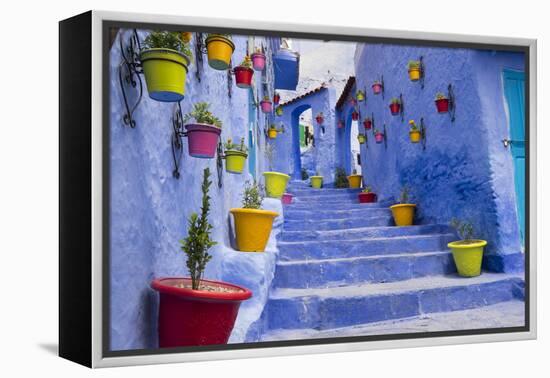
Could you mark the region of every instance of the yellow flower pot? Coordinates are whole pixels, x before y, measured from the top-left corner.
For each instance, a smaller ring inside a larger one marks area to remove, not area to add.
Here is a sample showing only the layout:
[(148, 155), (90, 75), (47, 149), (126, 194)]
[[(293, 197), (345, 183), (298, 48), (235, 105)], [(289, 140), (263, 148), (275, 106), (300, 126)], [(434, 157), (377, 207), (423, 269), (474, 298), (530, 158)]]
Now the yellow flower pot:
[(140, 55), (141, 62), (149, 95), (153, 100), (164, 102), (177, 102), (183, 99), (185, 92), (185, 83), (188, 70), (189, 58), (175, 50), (160, 48), (143, 50)]
[(232, 55), (235, 49), (235, 46), (231, 39), (221, 35), (210, 35), (206, 40), (208, 60), (209, 66), (217, 70), (227, 70), (229, 67)]
[(452, 250), (453, 258), (459, 275), (465, 277), (473, 277), (481, 275), (481, 269), (484, 246), (488, 243), (484, 240), (466, 240), (464, 241), (456, 241), (448, 243), (448, 247)]
[(408, 226), (413, 225), (414, 214), (416, 205), (414, 204), (397, 204), (390, 207), (392, 212), (392, 213), (396, 226)]
[(273, 198), (281, 198), (285, 191), (287, 183), (291, 176), (282, 173), (276, 172), (264, 172), (263, 175), (265, 178), (265, 187), (267, 196)]
[(277, 212), (265, 210), (240, 208), (233, 208), (229, 210), (234, 217), (236, 240), (238, 250), (244, 252), (262, 252), (264, 251), (271, 232), (274, 218), (279, 215)]
[(192, 37), (192, 32), (182, 32), (181, 34), (181, 38), (183, 42), (189, 43), (191, 41)]
[(421, 132), (418, 130), (414, 131), (411, 131), (409, 132), (410, 140), (412, 143), (419, 143), (421, 139)]
[(248, 155), (246, 153), (236, 150), (225, 150), (226, 170), (227, 172), (235, 174), (241, 174), (243, 170), (244, 166), (246, 160)]
[(311, 176), (310, 178), (311, 184), (313, 188), (320, 189), (322, 186), (323, 180), (323, 176)]
[(278, 131), (275, 129), (269, 129), (268, 131), (268, 135), (270, 139), (275, 139), (277, 137)]
[(349, 176), (348, 177), (349, 187), (352, 188), (360, 188), (362, 176), (360, 175), (351, 175)]
[(409, 76), (411, 81), (418, 81), (420, 78), (420, 68), (413, 68), (408, 70)]

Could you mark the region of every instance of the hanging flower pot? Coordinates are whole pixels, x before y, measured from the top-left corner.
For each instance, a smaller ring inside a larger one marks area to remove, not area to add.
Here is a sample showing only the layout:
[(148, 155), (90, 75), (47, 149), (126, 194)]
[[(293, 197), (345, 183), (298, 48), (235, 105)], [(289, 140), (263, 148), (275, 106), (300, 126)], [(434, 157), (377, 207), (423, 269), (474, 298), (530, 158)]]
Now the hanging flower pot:
[(352, 106), (356, 107), (355, 106), (357, 105), (357, 101), (356, 99), (352, 97), (350, 100), (351, 107)]
[(268, 133), (268, 137), (271, 139), (276, 139), (278, 134), (278, 133), (283, 131), (283, 129), (277, 129), (276, 125), (272, 124), (269, 126)]
[(323, 124), (324, 120), (324, 116), (322, 112), (321, 112), (319, 113), (318, 113), (316, 117), (316, 121), (319, 125)]
[(370, 130), (372, 127), (372, 120), (369, 118), (365, 118), (365, 121), (364, 119), (363, 123), (365, 130)]
[(209, 104), (205, 102), (195, 103), (193, 110), (184, 116), (184, 123), (192, 119), (195, 120), (195, 123), (190, 123), (185, 125), (187, 133), (189, 154), (194, 157), (201, 158), (213, 158), (216, 153), (219, 135), (221, 134), (221, 121), (212, 114), (209, 110)]
[(389, 106), (391, 114), (395, 116), (395, 115), (399, 115), (401, 106), (400, 100), (397, 98), (393, 98)]
[(358, 90), (356, 94), (356, 97), (357, 101), (362, 102), (365, 100), (365, 95), (363, 91), (359, 90)]
[(214, 69), (219, 70), (227, 70), (229, 67), (232, 55), (235, 49), (235, 46), (231, 39), (229, 35), (219, 34), (210, 34), (206, 39), (207, 52), (208, 60), (209, 65)]
[(178, 102), (184, 98), (186, 77), (190, 60), (189, 57), (191, 53), (187, 45), (180, 40), (180, 33), (163, 31), (165, 32), (153, 32), (144, 41), (145, 49), (141, 51), (140, 58), (149, 95), (153, 100), (164, 102)]
[(412, 60), (408, 62), (408, 69), (409, 77), (411, 81), (417, 81), (420, 79), (421, 75), (421, 62)]
[(359, 113), (357, 111), (353, 111), (352, 114), (352, 120), (357, 121), (359, 118)]
[(251, 68), (252, 64), (251, 60), (249, 56), (245, 56), (243, 62), (238, 66), (234, 68), (235, 78), (237, 87), (246, 89), (251, 87), (252, 80), (254, 72), (255, 71)]
[(363, 134), (359, 133), (357, 136), (358, 141), (360, 144), (364, 144), (366, 141), (366, 136)]
[(374, 134), (375, 140), (376, 143), (379, 144), (383, 142), (384, 140), (384, 133), (378, 130), (375, 130)]
[(273, 103), (276, 105), (278, 105), (280, 101), (280, 96), (276, 91), (273, 97)]
[(358, 194), (359, 203), (372, 203), (377, 202), (377, 194), (373, 193), (370, 186), (367, 186), (362, 192)]
[(341, 129), (342, 128), (344, 128), (344, 122), (343, 120), (339, 120), (337, 124), (337, 127)]
[(422, 137), (422, 134), (420, 130), (414, 121), (415, 120), (410, 120), (409, 122), (410, 128), (409, 135), (411, 143), (419, 143)]
[(449, 99), (442, 93), (438, 93), (436, 96), (435, 103), (438, 113), (447, 113), (449, 109)]
[(284, 193), (282, 197), (282, 203), (286, 205), (291, 204), (292, 202), (293, 195), (289, 193)]
[(263, 71), (265, 67), (266, 60), (266, 56), (262, 53), (260, 48), (258, 48), (255, 53), (253, 53), (251, 57), (253, 65), (253, 69), (257, 71)]
[(346, 178), (348, 178), (349, 188), (360, 188), (361, 186), (362, 175), (358, 175), (356, 170), (354, 168), (353, 172), (354, 173)]
[(283, 108), (280, 106), (278, 106), (275, 110), (275, 114), (278, 116), (282, 116), (283, 114)]
[(267, 196), (273, 198), (281, 198), (285, 192), (288, 180), (290, 179), (290, 176), (279, 172), (270, 171), (268, 172), (264, 172), (263, 175), (265, 179), (265, 188)]
[(322, 187), (323, 181), (323, 176), (317, 175), (310, 177), (311, 186), (316, 189), (320, 189)]
[(226, 172), (234, 174), (242, 174), (244, 167), (248, 154), (247, 155), (248, 149), (244, 143), (244, 138), (241, 138), (240, 144), (234, 144), (230, 138), (224, 145), (224, 153), (226, 164)]
[(261, 109), (263, 113), (271, 113), (273, 108), (272, 103), (269, 99), (269, 97), (268, 96), (264, 96), (264, 98), (260, 103)]
[(447, 246), (451, 249), (454, 261), (459, 275), (463, 277), (473, 277), (481, 275), (481, 267), (483, 258), (484, 248), (487, 244), (487, 241), (474, 238), (474, 231), (473, 226), (469, 223), (453, 219), (451, 222), (451, 226), (455, 227), (461, 239), (462, 240), (450, 242)]
[(372, 86), (373, 92), (376, 95), (380, 94), (382, 91), (382, 85), (379, 81), (375, 81)]

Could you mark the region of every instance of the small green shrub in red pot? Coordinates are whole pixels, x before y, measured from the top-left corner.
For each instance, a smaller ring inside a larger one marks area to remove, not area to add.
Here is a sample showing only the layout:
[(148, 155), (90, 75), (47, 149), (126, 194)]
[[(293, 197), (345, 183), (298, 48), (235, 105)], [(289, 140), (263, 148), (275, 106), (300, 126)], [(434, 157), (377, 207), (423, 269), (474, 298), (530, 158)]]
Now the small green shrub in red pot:
[(358, 194), (359, 203), (372, 203), (377, 202), (377, 196), (372, 190), (370, 186), (368, 186), (363, 189), (361, 193)]
[(436, 94), (436, 97), (435, 102), (438, 113), (447, 113), (449, 109), (449, 99), (442, 93), (440, 92)]
[(401, 103), (399, 98), (392, 98), (389, 107), (392, 115), (397, 115), (400, 113)]
[(353, 111), (352, 114), (352, 120), (357, 121), (359, 118), (359, 113), (357, 111)]
[(242, 63), (238, 66), (234, 68), (235, 78), (237, 87), (246, 89), (247, 88), (251, 88), (251, 84), (254, 72), (252, 68), (252, 62), (249, 56), (246, 55)]
[(372, 119), (369, 117), (368, 117), (364, 119), (363, 123), (365, 130), (370, 130), (372, 127)]
[(211, 173), (207, 167), (203, 172), (202, 191), (202, 205), (200, 215), (192, 213), (189, 219), (188, 236), (181, 241), (181, 248), (187, 257), (186, 265), (191, 277), (171, 277), (155, 279), (151, 284), (152, 288), (158, 292), (160, 297), (158, 319), (158, 330), (159, 348), (220, 344), (226, 344), (231, 334), (239, 309), (241, 302), (250, 298), (252, 294), (248, 289), (228, 283), (203, 279), (203, 273), (212, 256), (207, 251), (217, 243), (211, 237), (211, 231), (213, 227), (208, 220), (210, 205), (209, 189), (212, 183), (209, 178)]
[(273, 98), (273, 103), (276, 105), (278, 105), (280, 101), (280, 95), (276, 92), (275, 91)]

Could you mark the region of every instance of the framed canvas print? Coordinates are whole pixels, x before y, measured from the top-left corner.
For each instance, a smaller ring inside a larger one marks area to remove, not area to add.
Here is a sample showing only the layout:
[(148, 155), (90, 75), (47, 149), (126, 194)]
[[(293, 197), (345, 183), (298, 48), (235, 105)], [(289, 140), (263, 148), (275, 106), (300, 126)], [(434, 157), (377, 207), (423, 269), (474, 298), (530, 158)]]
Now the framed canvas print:
[(528, 339), (536, 337), (536, 184), (536, 108), (536, 42), (532, 40), (199, 18), (92, 11), (60, 22), (60, 356), (91, 367), (97, 367), (492, 341)]

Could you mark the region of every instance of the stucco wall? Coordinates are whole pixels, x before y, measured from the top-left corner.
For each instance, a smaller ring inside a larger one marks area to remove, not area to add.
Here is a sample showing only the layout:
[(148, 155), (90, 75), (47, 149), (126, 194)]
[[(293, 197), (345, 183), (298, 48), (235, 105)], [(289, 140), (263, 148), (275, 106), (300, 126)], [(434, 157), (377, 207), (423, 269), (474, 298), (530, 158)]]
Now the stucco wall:
[[(387, 149), (381, 144), (376, 144), (370, 131), (368, 145), (363, 145), (361, 153), (365, 182), (372, 186), (382, 200), (398, 198), (401, 186), (408, 186), (418, 207), (417, 223), (448, 223), (452, 217), (472, 221), (479, 237), (488, 240), (486, 266), (494, 270), (518, 270), (523, 262), (515, 201), (513, 168), (509, 151), (502, 147), (501, 139), (508, 135), (502, 88), (501, 71), (505, 67), (523, 70), (523, 55), (515, 53), (498, 53), (473, 50), (362, 44), (358, 46), (355, 59), (357, 89), (367, 89), (367, 102), (360, 104), (362, 118), (373, 113), (377, 129), (382, 129), (385, 122), (387, 134)], [(456, 121), (452, 124), (448, 114), (437, 114), (434, 102), (435, 93), (445, 92), (449, 83), (453, 85), (456, 98)], [(422, 54), (426, 68), (425, 89), (408, 79), (407, 61), (418, 59)], [(409, 143), (408, 122), (412, 118), (419, 124), (422, 116), (426, 126), (426, 150), (419, 144)], [(403, 120), (390, 114), (388, 106), (392, 97), (398, 97), (403, 94), (405, 115)], [(371, 84), (382, 75), (385, 83), (385, 97), (372, 94)]]
[[(119, 38), (127, 39), (129, 31), (121, 31), (110, 52), (111, 96), (110, 131), (110, 216), (111, 346), (112, 350), (148, 348), (156, 347), (157, 294), (148, 287), (152, 279), (164, 276), (186, 276), (185, 257), (178, 242), (186, 236), (187, 220), (191, 213), (198, 211), (201, 198), (200, 185), (203, 169), (208, 166), (213, 174), (211, 191), (212, 205), (210, 221), (214, 226), (212, 236), (219, 244), (210, 250), (213, 258), (206, 268), (205, 278), (225, 280), (253, 290), (253, 298), (243, 304), (231, 340), (235, 342), (242, 341), (249, 325), (260, 316), (273, 273), (276, 235), (282, 222), (282, 214), (276, 221), (266, 253), (249, 254), (236, 252), (231, 247), (231, 218), (228, 212), (231, 207), (241, 207), (241, 196), (244, 182), (252, 179), (247, 168), (242, 175), (223, 174), (223, 187), (218, 189), (215, 159), (199, 159), (188, 156), (187, 139), (183, 140), (184, 152), (180, 167), (181, 177), (178, 181), (172, 177), (173, 164), (170, 141), (172, 129), (171, 120), (174, 104), (156, 102), (149, 98), (146, 89), (142, 101), (134, 115), (138, 125), (134, 130), (122, 125), (123, 107), (122, 97), (118, 82), (117, 69), (120, 62)], [(205, 55), (199, 84), (196, 75), (196, 60), (189, 68), (186, 85), (186, 97), (181, 103), (183, 112), (187, 113), (195, 102), (204, 101), (211, 102), (211, 111), (223, 121), (222, 137), (224, 141), (230, 137), (237, 141), (244, 136), (247, 142), (249, 125), (248, 92), (232, 84), (232, 96), (228, 97), (227, 72), (210, 69)], [(233, 65), (240, 63), (245, 55), (247, 37), (233, 36), (236, 47), (233, 57)], [(263, 154), (265, 117), (257, 115), (259, 131), (257, 143), (259, 168), (263, 163)], [(281, 210), (279, 200), (266, 200), (263, 208)], [(257, 96), (262, 97), (260, 74), (255, 72)], [(137, 91), (128, 87), (130, 95), (133, 99)], [(256, 45), (264, 40), (256, 37)], [(146, 32), (140, 32), (141, 39), (145, 37)], [(266, 41), (271, 46), (273, 41)]]

